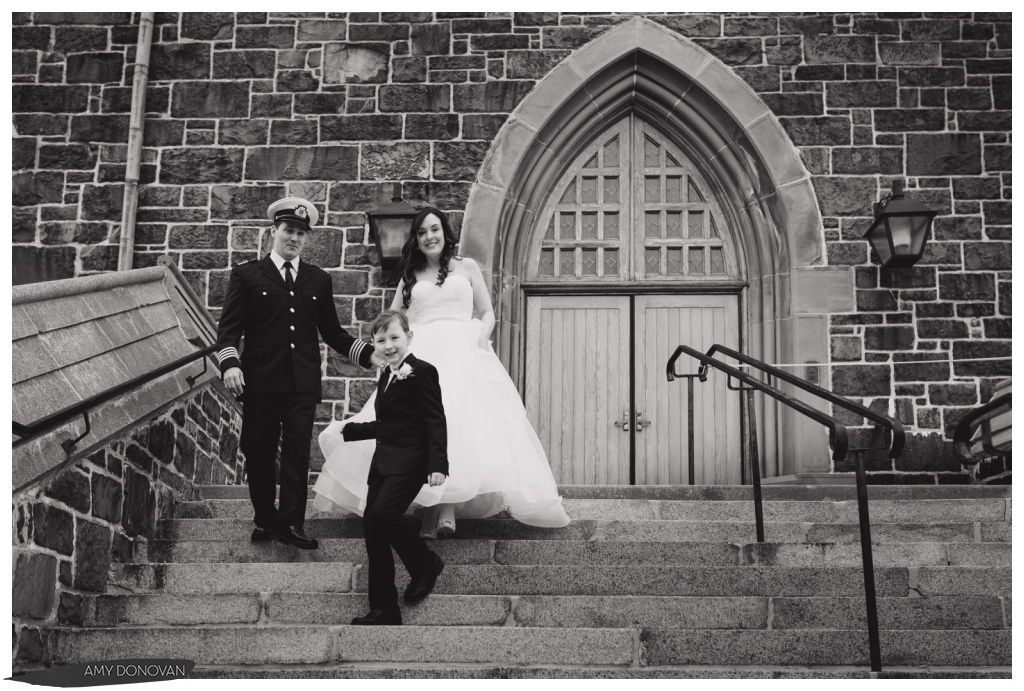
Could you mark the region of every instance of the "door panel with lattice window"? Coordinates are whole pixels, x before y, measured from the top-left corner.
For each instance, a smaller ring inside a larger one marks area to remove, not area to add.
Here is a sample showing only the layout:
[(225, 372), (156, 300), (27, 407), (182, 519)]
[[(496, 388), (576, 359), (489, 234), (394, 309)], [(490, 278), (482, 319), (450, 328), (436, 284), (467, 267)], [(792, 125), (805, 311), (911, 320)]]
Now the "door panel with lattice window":
[(582, 152), (561, 178), (540, 218), (544, 232), (535, 234), (527, 280), (559, 282), (640, 282), (719, 281), (737, 278), (736, 262), (720, 231), (724, 218), (701, 174), (678, 147), (641, 119), (630, 116), (607, 130)]
[(564, 176), (555, 191), (546, 217), (547, 223), (538, 252), (534, 253), (532, 273), (541, 279), (560, 280), (622, 281), (628, 277), (628, 235), (623, 236), (622, 229), (628, 207), (629, 120), (608, 131), (588, 147)]

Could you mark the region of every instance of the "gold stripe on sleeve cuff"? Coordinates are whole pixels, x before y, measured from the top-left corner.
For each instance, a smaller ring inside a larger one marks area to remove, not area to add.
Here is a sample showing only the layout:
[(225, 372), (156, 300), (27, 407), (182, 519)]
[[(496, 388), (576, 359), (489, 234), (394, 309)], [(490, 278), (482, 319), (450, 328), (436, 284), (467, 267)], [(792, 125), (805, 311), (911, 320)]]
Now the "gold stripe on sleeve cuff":
[(363, 341), (357, 340), (350, 346), (349, 358), (353, 363), (358, 364), (362, 352), (366, 345)]

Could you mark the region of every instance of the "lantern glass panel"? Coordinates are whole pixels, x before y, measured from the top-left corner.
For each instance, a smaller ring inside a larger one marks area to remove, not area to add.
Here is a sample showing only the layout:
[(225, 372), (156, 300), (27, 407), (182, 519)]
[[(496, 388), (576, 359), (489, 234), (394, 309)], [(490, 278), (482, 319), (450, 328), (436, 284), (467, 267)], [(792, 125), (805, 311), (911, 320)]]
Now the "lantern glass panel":
[(377, 217), (375, 220), (380, 244), (380, 248), (384, 258), (400, 258), (403, 245), (408, 237), (410, 225), (410, 219), (406, 217)]
[(933, 216), (915, 216), (913, 219), (913, 226), (911, 229), (911, 254), (918, 255), (922, 255), (924, 245), (927, 239), (928, 232)]
[(878, 255), (880, 260), (883, 265), (890, 259), (892, 255), (886, 230), (886, 219), (876, 223), (872, 231), (869, 233), (868, 238), (873, 248)]
[(895, 216), (887, 219), (892, 239), (893, 250), (895, 255), (911, 255), (918, 254), (921, 250), (929, 219), (925, 216)]

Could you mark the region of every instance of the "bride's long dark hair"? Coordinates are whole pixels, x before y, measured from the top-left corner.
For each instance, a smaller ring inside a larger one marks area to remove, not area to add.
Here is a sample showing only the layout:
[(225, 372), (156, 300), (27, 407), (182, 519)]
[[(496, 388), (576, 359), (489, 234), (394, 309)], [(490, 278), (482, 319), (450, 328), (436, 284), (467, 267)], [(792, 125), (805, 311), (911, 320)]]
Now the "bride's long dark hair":
[(448, 219), (445, 213), (433, 207), (427, 207), (420, 210), (412, 220), (409, 236), (402, 249), (402, 255), (398, 268), (403, 281), (403, 308), (408, 309), (410, 305), (412, 294), (412, 289), (416, 281), (415, 273), (426, 267), (427, 259), (419, 248), (417, 232), (428, 215), (433, 214), (439, 219), (442, 228), (444, 243), (440, 257), (440, 269), (438, 275), (437, 286), (442, 285), (449, 272), (449, 264), (452, 259), (462, 259), (457, 253), (457, 242)]

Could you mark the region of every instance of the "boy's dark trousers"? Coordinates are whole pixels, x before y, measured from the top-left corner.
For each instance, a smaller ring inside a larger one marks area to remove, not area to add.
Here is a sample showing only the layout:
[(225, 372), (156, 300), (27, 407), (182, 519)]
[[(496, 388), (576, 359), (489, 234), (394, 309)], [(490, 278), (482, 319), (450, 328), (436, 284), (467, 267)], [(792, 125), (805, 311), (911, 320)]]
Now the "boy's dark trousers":
[(426, 545), (412, 522), (405, 518), (404, 514), (423, 485), (423, 478), (419, 476), (395, 475), (382, 475), (373, 467), (370, 472), (366, 508), (364, 512), (364, 536), (368, 558), (368, 590), (370, 610), (398, 608), (398, 595), (395, 583), (395, 565), (391, 549), (395, 550), (410, 575), (414, 577), (427, 572), (434, 562), (436, 556)]

